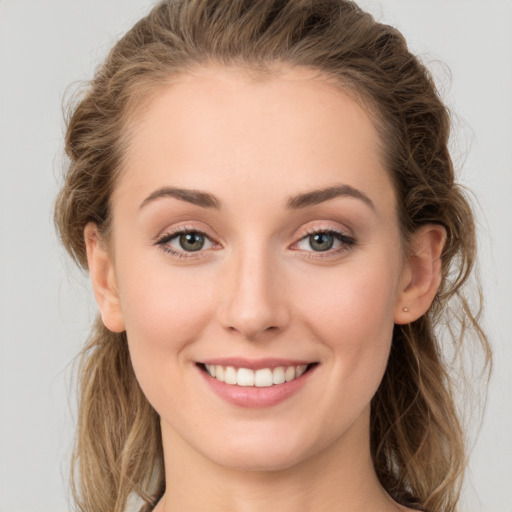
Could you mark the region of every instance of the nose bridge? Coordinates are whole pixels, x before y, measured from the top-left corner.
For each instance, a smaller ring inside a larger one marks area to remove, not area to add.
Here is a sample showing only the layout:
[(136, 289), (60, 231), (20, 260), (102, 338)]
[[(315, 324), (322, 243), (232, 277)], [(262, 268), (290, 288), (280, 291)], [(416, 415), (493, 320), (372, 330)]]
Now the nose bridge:
[(289, 316), (282, 281), (279, 276), (277, 259), (266, 247), (252, 243), (232, 253), (231, 270), (228, 277), (229, 284), (226, 288), (228, 292), (224, 298), (224, 304), (222, 314), (222, 321), (226, 328), (237, 331), (247, 338), (254, 338), (263, 333), (282, 329), (286, 326)]

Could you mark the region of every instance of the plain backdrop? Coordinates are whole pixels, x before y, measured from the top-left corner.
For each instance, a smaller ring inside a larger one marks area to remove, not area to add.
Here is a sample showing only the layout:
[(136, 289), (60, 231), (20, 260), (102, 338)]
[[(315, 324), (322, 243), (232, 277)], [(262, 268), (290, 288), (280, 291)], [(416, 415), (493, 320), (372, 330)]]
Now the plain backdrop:
[[(0, 0), (0, 512), (62, 512), (69, 510), (67, 484), (68, 460), (73, 428), (74, 391), (70, 386), (70, 364), (85, 338), (95, 310), (86, 276), (75, 270), (57, 243), (52, 221), (52, 205), (63, 166), (63, 98), (69, 84), (88, 79), (114, 41), (151, 7), (151, 0)], [(464, 491), (464, 512), (512, 512), (512, 344), (509, 325), (512, 315), (512, 61), (512, 0), (366, 0), (359, 2), (381, 19), (398, 27), (405, 35), (412, 49), (431, 65), (445, 100), (456, 115), (453, 141), (454, 155), (461, 181), (471, 187), (478, 201), (481, 270), (486, 300), (485, 322), (495, 351), (495, 366), (484, 423), (471, 458), (470, 470)]]

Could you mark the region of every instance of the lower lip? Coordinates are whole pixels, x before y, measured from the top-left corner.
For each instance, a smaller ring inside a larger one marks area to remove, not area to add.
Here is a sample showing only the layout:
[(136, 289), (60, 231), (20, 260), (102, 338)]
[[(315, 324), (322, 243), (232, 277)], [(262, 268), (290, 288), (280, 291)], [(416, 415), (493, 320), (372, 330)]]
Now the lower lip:
[(267, 387), (242, 386), (226, 384), (212, 377), (205, 371), (200, 368), (198, 370), (212, 390), (219, 396), (226, 401), (235, 405), (248, 408), (261, 408), (274, 406), (286, 400), (298, 392), (306, 383), (316, 368), (316, 365), (299, 377), (291, 381)]

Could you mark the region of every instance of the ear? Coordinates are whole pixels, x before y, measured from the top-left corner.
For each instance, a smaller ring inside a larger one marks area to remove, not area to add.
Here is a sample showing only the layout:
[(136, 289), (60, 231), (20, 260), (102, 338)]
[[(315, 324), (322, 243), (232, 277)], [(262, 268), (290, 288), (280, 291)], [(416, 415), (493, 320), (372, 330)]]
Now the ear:
[(110, 330), (114, 332), (124, 332), (125, 326), (121, 309), (112, 259), (103, 242), (97, 227), (94, 223), (88, 223), (84, 230), (84, 235), (87, 253), (88, 266), (95, 297), (99, 307), (103, 323)]
[(410, 323), (422, 316), (429, 308), (438, 290), (441, 280), (441, 257), (446, 237), (445, 227), (434, 224), (430, 224), (421, 227), (413, 234), (410, 243), (410, 252), (404, 268), (403, 279), (401, 285), (401, 292), (395, 305), (394, 320), (395, 324), (405, 324)]

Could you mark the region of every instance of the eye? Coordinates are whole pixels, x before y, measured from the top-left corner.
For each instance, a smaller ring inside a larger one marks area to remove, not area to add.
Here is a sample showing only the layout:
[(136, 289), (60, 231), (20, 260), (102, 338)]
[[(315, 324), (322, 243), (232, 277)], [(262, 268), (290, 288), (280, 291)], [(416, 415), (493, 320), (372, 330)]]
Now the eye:
[(312, 232), (298, 241), (293, 248), (304, 251), (322, 253), (322, 252), (337, 253), (346, 250), (355, 244), (355, 239), (352, 237), (343, 233), (332, 230), (324, 230)]
[(184, 233), (176, 236), (177, 241), (180, 248), (188, 252), (193, 252), (201, 250), (204, 247), (206, 240), (205, 236), (203, 234), (196, 232), (191, 232), (189, 233)]
[(206, 234), (196, 230), (186, 230), (177, 231), (173, 233), (169, 233), (165, 235), (156, 242), (157, 245), (161, 246), (164, 251), (179, 257), (192, 257), (186, 253), (196, 253), (211, 248), (215, 245)]
[(336, 239), (333, 234), (325, 232), (326, 233), (316, 233), (308, 236), (308, 242), (311, 248), (315, 251), (326, 251), (332, 249), (332, 248)]

